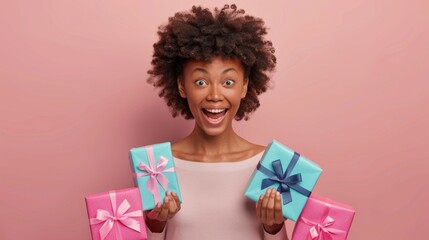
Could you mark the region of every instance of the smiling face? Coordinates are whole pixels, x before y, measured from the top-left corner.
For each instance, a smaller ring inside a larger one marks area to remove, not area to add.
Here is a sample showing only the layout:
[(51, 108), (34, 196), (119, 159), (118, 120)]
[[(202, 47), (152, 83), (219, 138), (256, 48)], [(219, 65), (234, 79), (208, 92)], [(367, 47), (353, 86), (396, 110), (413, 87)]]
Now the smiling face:
[(178, 80), (179, 92), (182, 97), (187, 99), (189, 107), (198, 127), (205, 133), (211, 136), (215, 136), (230, 130), (232, 130), (232, 122), (239, 108), (241, 99), (246, 96), (248, 80), (244, 78), (244, 70), (239, 60), (233, 59), (225, 59), (218, 57), (214, 57), (210, 62), (198, 61), (188, 61), (184, 66), (182, 78)]

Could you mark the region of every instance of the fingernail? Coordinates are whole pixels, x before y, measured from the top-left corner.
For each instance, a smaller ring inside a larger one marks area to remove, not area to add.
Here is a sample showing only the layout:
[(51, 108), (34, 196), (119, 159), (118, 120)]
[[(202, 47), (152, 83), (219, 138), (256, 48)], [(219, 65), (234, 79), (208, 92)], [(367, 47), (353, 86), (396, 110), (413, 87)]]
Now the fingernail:
[(279, 197), (280, 195), (280, 193), (278, 192), (276, 192), (276, 196)]
[(174, 196), (176, 196), (178, 195), (174, 192), (172, 192), (173, 197)]

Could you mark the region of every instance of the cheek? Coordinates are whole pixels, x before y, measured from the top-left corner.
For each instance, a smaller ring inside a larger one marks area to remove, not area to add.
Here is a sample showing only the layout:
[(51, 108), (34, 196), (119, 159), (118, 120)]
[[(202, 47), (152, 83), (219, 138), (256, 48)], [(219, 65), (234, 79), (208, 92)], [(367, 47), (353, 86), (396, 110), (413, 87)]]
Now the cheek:
[(241, 103), (242, 95), (242, 91), (238, 90), (237, 90), (235, 91), (234, 91), (228, 94), (228, 98), (231, 104), (235, 106), (234, 107), (238, 108), (240, 103)]
[(198, 91), (188, 91), (187, 94), (187, 99), (188, 105), (192, 108), (194, 108), (198, 106), (201, 102), (203, 98), (201, 93), (198, 93)]

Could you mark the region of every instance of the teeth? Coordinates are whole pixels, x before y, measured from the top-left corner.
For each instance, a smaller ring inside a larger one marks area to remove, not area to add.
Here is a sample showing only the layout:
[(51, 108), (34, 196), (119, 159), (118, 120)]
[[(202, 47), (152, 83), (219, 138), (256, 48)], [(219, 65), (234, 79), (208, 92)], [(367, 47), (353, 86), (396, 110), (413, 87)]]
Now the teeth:
[(220, 113), (225, 111), (225, 109), (204, 109), (208, 112), (213, 113)]

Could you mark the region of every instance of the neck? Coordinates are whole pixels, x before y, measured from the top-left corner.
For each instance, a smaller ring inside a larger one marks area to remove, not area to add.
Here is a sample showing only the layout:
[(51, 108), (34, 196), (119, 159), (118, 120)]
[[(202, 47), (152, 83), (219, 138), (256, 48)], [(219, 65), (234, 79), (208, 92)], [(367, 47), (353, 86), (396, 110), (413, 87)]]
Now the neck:
[(203, 131), (195, 124), (194, 129), (188, 137), (188, 139), (192, 144), (195, 148), (195, 152), (202, 154), (207, 156), (233, 152), (239, 150), (245, 140), (238, 135), (231, 127), (226, 130), (220, 134), (215, 136), (208, 135)]

